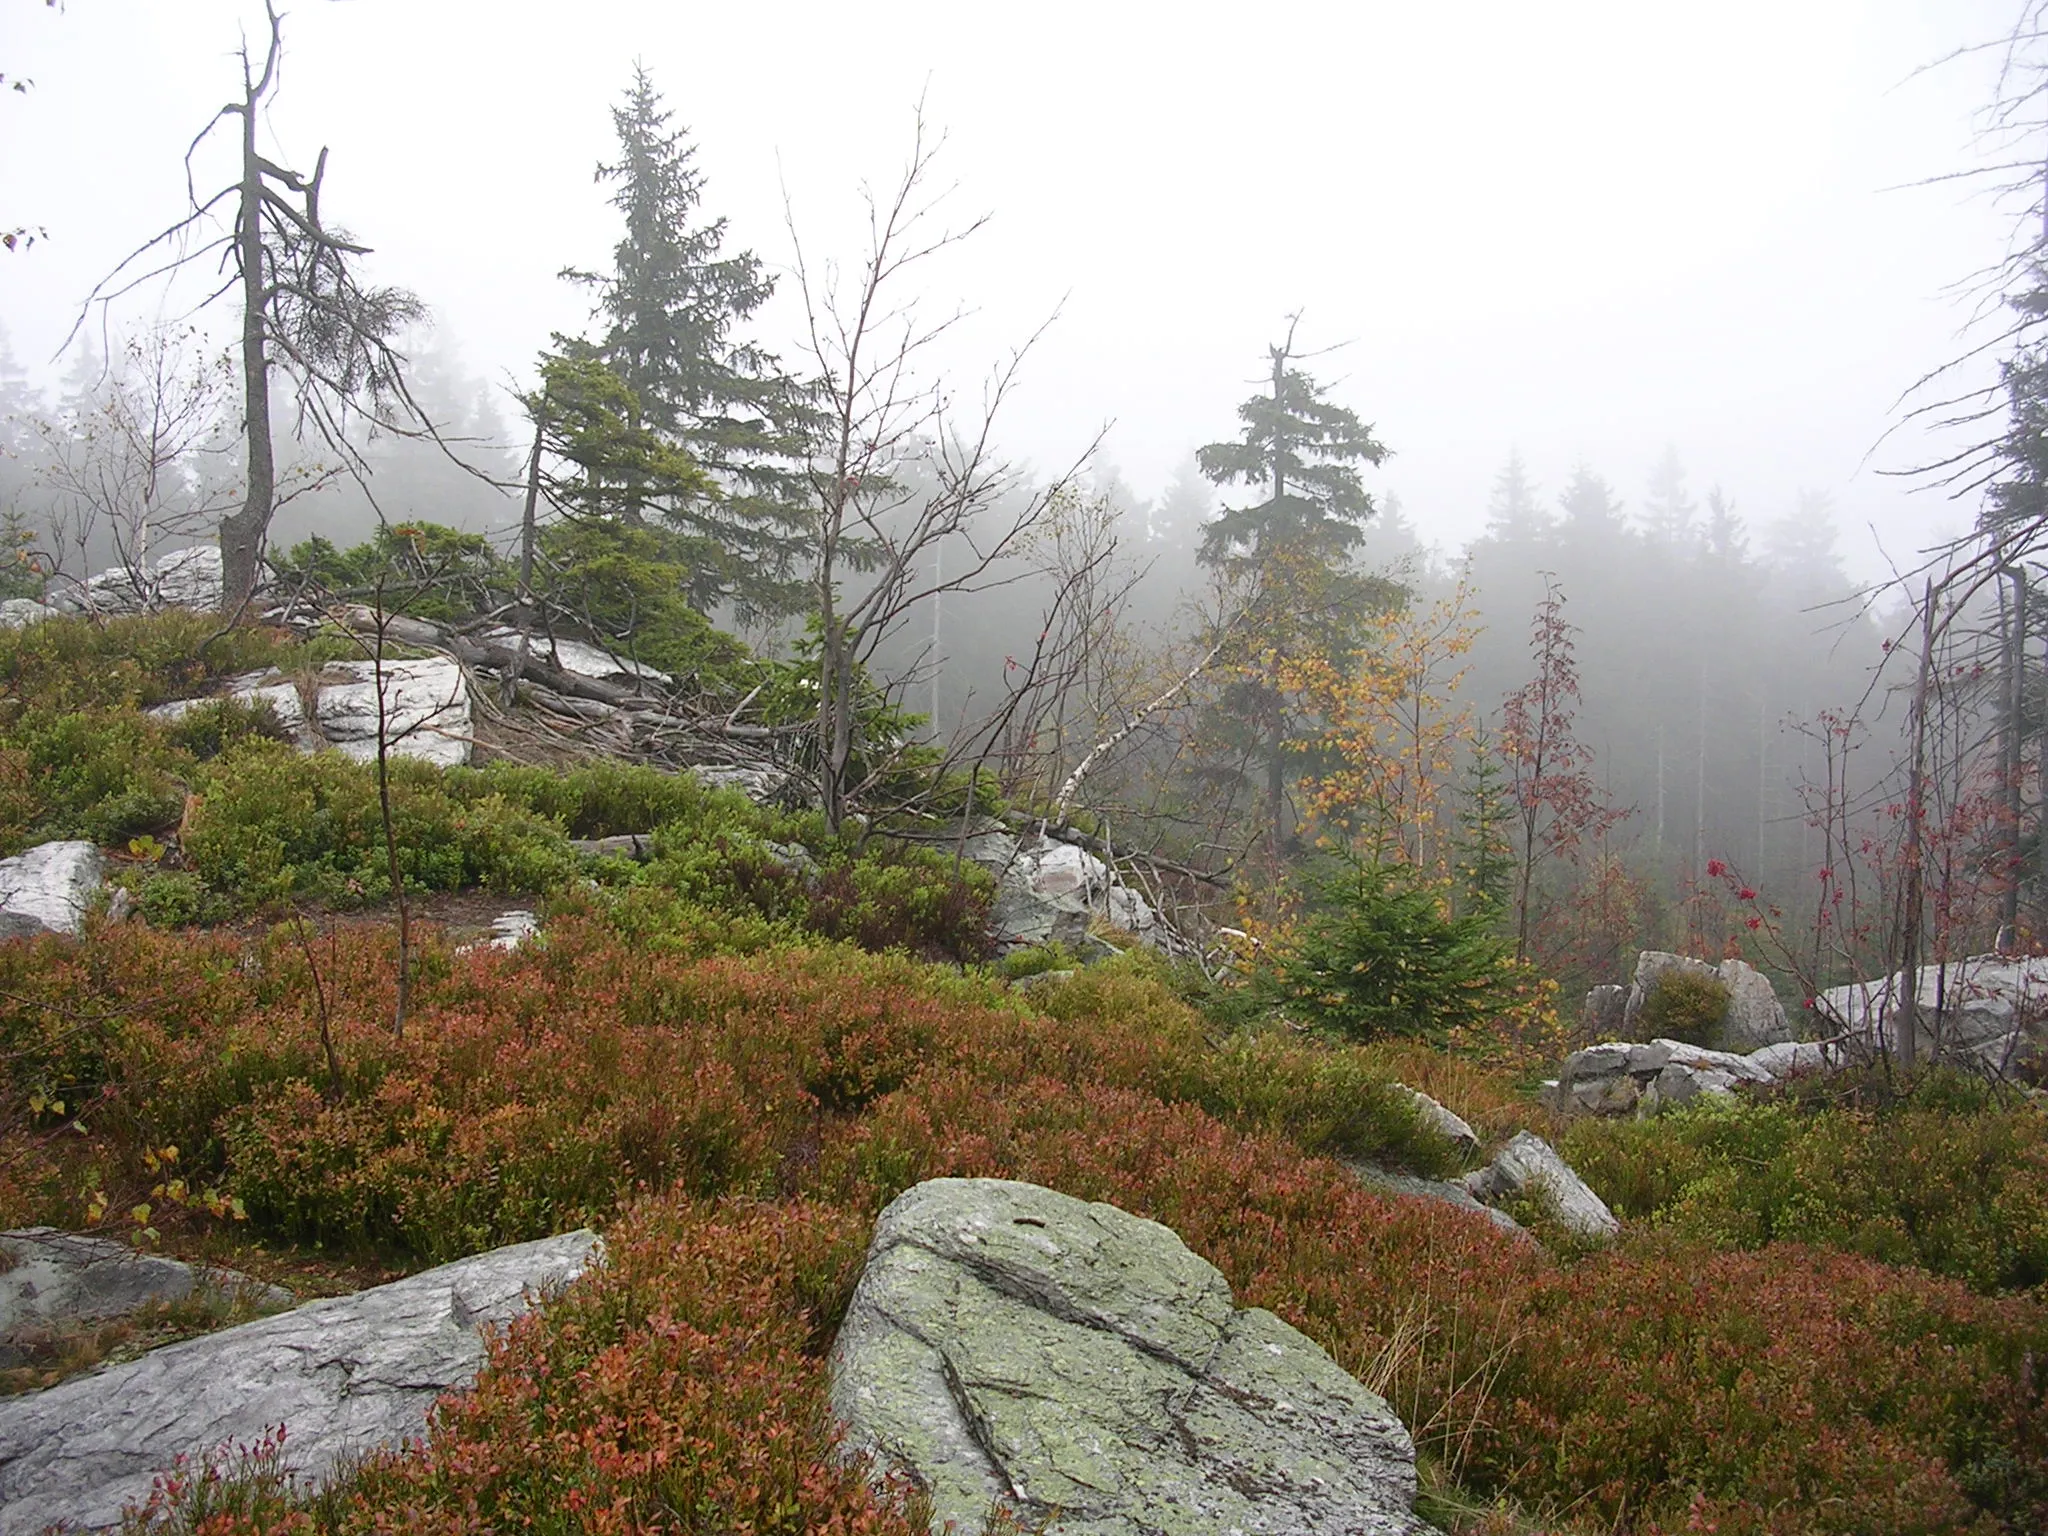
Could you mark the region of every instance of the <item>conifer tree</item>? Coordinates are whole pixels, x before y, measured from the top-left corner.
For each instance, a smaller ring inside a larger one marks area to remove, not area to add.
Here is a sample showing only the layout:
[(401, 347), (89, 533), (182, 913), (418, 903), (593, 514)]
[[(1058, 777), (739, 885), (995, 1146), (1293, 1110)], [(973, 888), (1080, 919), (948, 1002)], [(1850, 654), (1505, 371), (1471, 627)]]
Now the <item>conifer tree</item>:
[(1258, 733), (1254, 756), (1263, 764), (1266, 832), (1275, 862), (1290, 835), (1286, 794), (1288, 746), (1296, 724), (1294, 706), (1280, 679), (1282, 664), (1314, 654), (1335, 658), (1352, 648), (1362, 620), (1397, 593), (1389, 583), (1358, 574), (1353, 559), (1376, 508), (1360, 477), (1360, 466), (1381, 464), (1387, 452), (1353, 411), (1328, 401), (1324, 386), (1297, 367), (1292, 324), (1285, 342), (1269, 346), (1269, 388), (1240, 404), (1241, 437), (1203, 446), (1196, 455), (1203, 475), (1220, 487), (1245, 486), (1264, 492), (1261, 500), (1223, 510), (1205, 529), (1199, 558), (1206, 566), (1243, 569), (1257, 582), (1259, 596), (1235, 640), (1238, 684), (1226, 694), (1223, 707), (1241, 728)]
[(807, 461), (816, 415), (808, 390), (782, 370), (775, 356), (735, 333), (770, 298), (774, 282), (750, 250), (725, 255), (726, 220), (702, 216), (703, 180), (686, 130), (675, 126), (645, 66), (636, 66), (632, 85), (614, 115), (620, 158), (597, 169), (625, 223), (611, 274), (566, 273), (596, 290), (603, 329), (595, 354), (623, 381), (640, 414), (632, 426), (655, 432), (706, 470), (710, 485), (696, 496), (627, 495), (622, 513), (629, 522), (659, 518), (683, 536), (691, 569), (687, 596), (700, 610), (729, 599), (747, 616), (795, 612), (804, 606), (812, 521)]

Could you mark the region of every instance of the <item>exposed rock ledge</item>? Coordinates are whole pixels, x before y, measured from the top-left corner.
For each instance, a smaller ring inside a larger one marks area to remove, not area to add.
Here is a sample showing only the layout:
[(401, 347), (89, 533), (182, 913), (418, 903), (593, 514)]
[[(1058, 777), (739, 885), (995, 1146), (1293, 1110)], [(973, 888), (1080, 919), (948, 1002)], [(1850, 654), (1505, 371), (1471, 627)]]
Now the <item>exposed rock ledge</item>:
[(62, 1518), (76, 1531), (118, 1527), (124, 1505), (145, 1500), (155, 1477), (182, 1455), (198, 1456), (225, 1444), (252, 1445), (281, 1423), (287, 1427), (286, 1463), (301, 1475), (323, 1477), (343, 1459), (421, 1435), (434, 1400), (471, 1382), (484, 1357), (483, 1326), (505, 1324), (527, 1309), (533, 1296), (568, 1284), (600, 1250), (595, 1234), (583, 1231), (486, 1253), (350, 1296), (314, 1302), (295, 1310), (160, 1349), (135, 1361), (0, 1403), (0, 1536), (27, 1536)]

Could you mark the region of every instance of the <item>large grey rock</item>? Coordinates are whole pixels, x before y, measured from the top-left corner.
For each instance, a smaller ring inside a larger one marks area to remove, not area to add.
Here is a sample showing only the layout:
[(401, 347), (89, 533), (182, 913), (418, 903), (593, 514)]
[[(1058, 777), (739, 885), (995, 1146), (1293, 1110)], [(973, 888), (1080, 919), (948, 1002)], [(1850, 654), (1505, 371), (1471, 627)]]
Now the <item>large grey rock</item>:
[(1733, 1052), (1748, 1052), (1767, 1045), (1791, 1042), (1795, 1036), (1789, 1019), (1769, 980), (1743, 960), (1730, 958), (1721, 962), (1717, 974), (1730, 998), (1721, 1026), (1721, 1044)]
[(153, 564), (111, 568), (66, 590), (52, 592), (51, 605), (68, 611), (113, 614), (153, 612), (172, 607), (215, 611), (221, 606), (224, 589), (222, 556), (217, 546), (201, 545), (169, 553)]
[(1629, 987), (1617, 984), (1603, 984), (1592, 987), (1587, 994), (1582, 1011), (1582, 1030), (1585, 1037), (1598, 1041), (1616, 1038), (1626, 1030)]
[(568, 1284), (598, 1252), (598, 1238), (585, 1231), (487, 1253), (350, 1296), (314, 1302), (286, 1313), (166, 1347), (142, 1358), (29, 1395), (0, 1400), (0, 1536), (26, 1536), (61, 1518), (80, 1531), (118, 1526), (124, 1504), (144, 1501), (154, 1478), (182, 1455), (195, 1457), (227, 1444), (253, 1444), (281, 1423), (287, 1428), (286, 1465), (304, 1477), (322, 1478), (344, 1459), (419, 1436), (436, 1397), (469, 1384), (484, 1359), (481, 1327), (506, 1324), (528, 1308), (534, 1296)]
[(1813, 1042), (1784, 1042), (1763, 1047), (1751, 1053), (1747, 1059), (1753, 1066), (1767, 1074), (1774, 1081), (1831, 1070), (1844, 1064), (1845, 1057), (1840, 1048)]
[(1415, 1485), (1412, 1440), (1392, 1411), (1295, 1330), (1265, 1310), (1236, 1310), (1225, 1279), (1162, 1225), (1014, 1181), (944, 1179), (915, 1186), (884, 1211), (831, 1360), (831, 1400), (850, 1452), (874, 1454), (881, 1469), (905, 1471), (933, 1496), (934, 1529), (978, 1530), (993, 1507), (1065, 1536), (1334, 1532), (1410, 1536), (1431, 1530), (1412, 1513)]
[(1488, 1167), (1466, 1177), (1467, 1186), (1476, 1197), (1490, 1206), (1516, 1200), (1535, 1200), (1547, 1205), (1563, 1229), (1582, 1237), (1600, 1239), (1618, 1234), (1621, 1225), (1601, 1199), (1542, 1138), (1526, 1131), (1519, 1133), (1502, 1148)]
[(19, 629), (60, 615), (61, 610), (30, 598), (14, 598), (0, 601), (0, 627)]
[(446, 767), (466, 764), (470, 758), (472, 721), (466, 678), (455, 661), (437, 657), (420, 660), (355, 661), (334, 664), (329, 670), (350, 679), (321, 686), (315, 699), (315, 724), (326, 741), (358, 761), (374, 761), (378, 754), (380, 689), (382, 694), (384, 735), (388, 755), (421, 759)]
[(1167, 938), (1155, 912), (1141, 894), (1122, 883), (1112, 866), (1083, 848), (1051, 838), (1026, 843), (1001, 832), (985, 832), (968, 838), (967, 856), (997, 876), (998, 892), (991, 911), (990, 930), (999, 951), (1056, 943), (1084, 949), (1092, 922), (1099, 916), (1111, 926), (1130, 932), (1149, 945), (1162, 945)]
[(137, 1250), (123, 1241), (38, 1227), (0, 1233), (0, 1252), (8, 1266), (0, 1276), (0, 1363), (18, 1363), (27, 1349), (76, 1325), (99, 1323), (129, 1315), (147, 1306), (185, 1301), (197, 1292), (267, 1306), (290, 1305), (291, 1293), (218, 1267), (196, 1266)]
[(0, 937), (30, 937), (44, 933), (77, 934), (104, 878), (104, 864), (97, 846), (86, 840), (66, 840), (42, 844), (0, 862)]
[[(1915, 1044), (1922, 1060), (1937, 1056), (1993, 1074), (2002, 1074), (2048, 1043), (2048, 956), (2019, 957), (1985, 954), (1921, 968), (1915, 977), (1919, 1024)], [(1826, 1029), (1840, 1035), (1862, 1055), (1895, 1050), (1905, 994), (1904, 976), (1896, 974), (1828, 989), (1813, 1000), (1816, 1014)]]

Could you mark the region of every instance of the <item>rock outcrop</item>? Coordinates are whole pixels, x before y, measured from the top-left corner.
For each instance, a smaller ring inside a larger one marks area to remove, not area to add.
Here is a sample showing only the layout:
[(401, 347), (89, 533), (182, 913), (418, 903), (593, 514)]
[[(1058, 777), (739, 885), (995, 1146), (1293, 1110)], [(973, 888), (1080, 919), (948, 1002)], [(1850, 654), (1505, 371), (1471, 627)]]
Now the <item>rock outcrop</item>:
[(966, 841), (965, 856), (997, 877), (998, 891), (991, 913), (991, 933), (999, 951), (1057, 943), (1086, 954), (1091, 926), (1097, 917), (1155, 947), (1165, 942), (1165, 931), (1152, 907), (1140, 893), (1123, 884), (1109, 864), (1081, 847), (1049, 837), (1022, 839), (992, 822), (975, 830)]
[(466, 764), (470, 759), (472, 720), (467, 683), (459, 664), (444, 658), (333, 663), (327, 671), (342, 673), (348, 681), (324, 684), (317, 692), (314, 712), (318, 731), (327, 742), (358, 761), (373, 761), (378, 752), (380, 690), (386, 751), (391, 755), (416, 758), (446, 767)]
[(167, 554), (152, 564), (112, 568), (82, 581), (54, 582), (45, 605), (50, 612), (87, 613), (113, 615), (152, 612), (174, 607), (211, 611), (221, 608), (224, 586), (221, 551), (214, 545), (199, 545)]
[(98, 848), (89, 841), (67, 840), (42, 844), (0, 862), (0, 938), (31, 937), (45, 933), (76, 934), (102, 885), (105, 867)]
[[(1640, 954), (1617, 1034), (1637, 1034), (1645, 1009), (1661, 982), (1668, 976), (1684, 974), (1715, 982), (1726, 992), (1727, 1003), (1713, 1037), (1717, 1046), (1742, 1053), (1769, 1044), (1791, 1041), (1794, 1037), (1789, 1021), (1767, 978), (1740, 959), (1726, 959), (1717, 965), (1668, 952), (1645, 951)], [(1590, 994), (1587, 1003), (1589, 1020), (1595, 1005)], [(1611, 1009), (1611, 1001), (1602, 999), (1602, 1014)]]
[(473, 718), (467, 681), (459, 664), (445, 658), (375, 661), (332, 662), (306, 684), (314, 704), (309, 717), (298, 685), (274, 669), (237, 676), (220, 695), (167, 702), (148, 711), (159, 718), (179, 719), (222, 698), (247, 705), (269, 705), (285, 733), (305, 752), (331, 746), (360, 761), (373, 761), (377, 755), (379, 674), (381, 670), (385, 737), (389, 756), (419, 759), (450, 767), (470, 761)]
[(322, 1478), (344, 1459), (419, 1436), (437, 1396), (469, 1384), (484, 1359), (483, 1326), (505, 1324), (527, 1309), (535, 1295), (568, 1284), (598, 1252), (598, 1238), (586, 1231), (497, 1250), (350, 1296), (310, 1303), (289, 1312), (163, 1348), (134, 1361), (21, 1397), (0, 1399), (0, 1536), (27, 1536), (62, 1518), (76, 1531), (117, 1527), (124, 1504), (143, 1502), (155, 1477), (182, 1455), (195, 1458), (225, 1445), (254, 1445), (279, 1424), (287, 1426), (286, 1465), (303, 1477)]
[[(1996, 1076), (2048, 1055), (2048, 956), (2019, 957), (1985, 954), (1919, 969), (1916, 988), (1919, 1025), (1915, 1040), (1921, 1059), (1943, 1058)], [(1829, 989), (1814, 999), (1814, 1009), (1823, 1026), (1866, 1054), (1884, 1053), (1897, 1047), (1897, 1019), (1906, 994), (1900, 975), (1895, 975)]]
[(1500, 1150), (1487, 1168), (1467, 1176), (1466, 1185), (1476, 1198), (1491, 1206), (1527, 1200), (1542, 1205), (1565, 1231), (1586, 1239), (1606, 1239), (1618, 1233), (1621, 1225), (1604, 1202), (1543, 1139), (1527, 1131), (1518, 1133)]
[(149, 1306), (182, 1302), (198, 1294), (212, 1294), (226, 1301), (246, 1301), (262, 1307), (288, 1306), (293, 1299), (289, 1292), (226, 1269), (188, 1264), (159, 1255), (140, 1252), (124, 1242), (48, 1228), (25, 1228), (0, 1233), (0, 1252), (8, 1266), (0, 1276), (0, 1365), (18, 1364), (37, 1344), (78, 1327), (122, 1318)]
[(1729, 1093), (1739, 1084), (1768, 1084), (1801, 1068), (1811, 1058), (1791, 1043), (1764, 1048), (1772, 1053), (1768, 1058), (1712, 1050), (1669, 1039), (1659, 1039), (1646, 1044), (1611, 1042), (1585, 1048), (1568, 1056), (1548, 1094), (1553, 1106), (1563, 1111), (1609, 1115), (1650, 1113), (1661, 1107), (1686, 1102), (1703, 1093)]
[(942, 1179), (915, 1186), (884, 1211), (831, 1360), (831, 1399), (851, 1452), (873, 1454), (880, 1469), (906, 1473), (931, 1494), (935, 1529), (978, 1530), (992, 1508), (1062, 1536), (1345, 1532), (1368, 1536), (1421, 1536), (1431, 1529), (1412, 1512), (1416, 1484), (1411, 1437), (1385, 1403), (1346, 1374), (1317, 1346), (1268, 1311), (1235, 1309), (1228, 1283), (1166, 1228), (1116, 1209), (1014, 1181)]

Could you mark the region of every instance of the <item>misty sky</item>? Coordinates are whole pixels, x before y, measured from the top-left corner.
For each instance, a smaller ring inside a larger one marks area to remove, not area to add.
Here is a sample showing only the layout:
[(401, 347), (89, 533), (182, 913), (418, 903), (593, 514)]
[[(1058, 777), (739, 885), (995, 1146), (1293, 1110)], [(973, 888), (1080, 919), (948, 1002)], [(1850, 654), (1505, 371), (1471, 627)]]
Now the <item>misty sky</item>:
[[(901, 168), (917, 99), (949, 138), (941, 165), (960, 218), (992, 213), (989, 227), (928, 276), (931, 311), (973, 307), (944, 356), (962, 385), (1060, 306), (1001, 436), (1040, 467), (1060, 467), (1109, 420), (1108, 456), (1142, 494), (1156, 492), (1193, 445), (1228, 433), (1267, 343), (1300, 308), (1306, 345), (1348, 344), (1316, 364), (1395, 452), (1379, 477), (1433, 542), (1452, 547), (1479, 531), (1491, 478), (1515, 445), (1549, 493), (1580, 460), (1607, 475), (1632, 505), (1664, 444), (1676, 444), (1699, 493), (1718, 480), (1755, 522), (1785, 512), (1801, 487), (1833, 493), (1858, 572), (1878, 569), (1867, 521), (1901, 554), (1969, 515), (1876, 474), (1926, 451), (1911, 435), (1872, 452), (1905, 385), (1953, 351), (1965, 308), (1946, 290), (2004, 249), (2006, 220), (1958, 188), (1885, 190), (1966, 165), (1986, 70), (1968, 63), (1908, 78), (1958, 45), (1999, 35), (2011, 6), (1986, 0), (1734, 0), (1712, 7), (1624, 3), (1093, 5), (475, 3), (471, 0), (295, 0), (283, 87), (264, 129), (283, 160), (304, 169), (330, 144), (325, 210), (376, 250), (376, 277), (416, 289), (480, 375), (519, 379), (551, 331), (581, 327), (586, 301), (556, 271), (605, 265), (615, 230), (591, 169), (612, 147), (609, 111), (640, 57), (698, 141), (711, 209), (777, 268), (788, 260), (784, 188), (813, 254), (859, 257), (856, 187)], [(239, 0), (0, 0), (0, 70), (35, 87), (0, 101), (0, 223), (44, 225), (48, 238), (0, 262), (0, 318), (22, 363), (43, 370), (95, 278), (181, 210), (184, 145), (235, 86), (238, 30), (262, 11)], [(232, 176), (226, 142), (198, 161), (204, 188)], [(766, 339), (788, 350), (797, 315), (779, 300)]]

